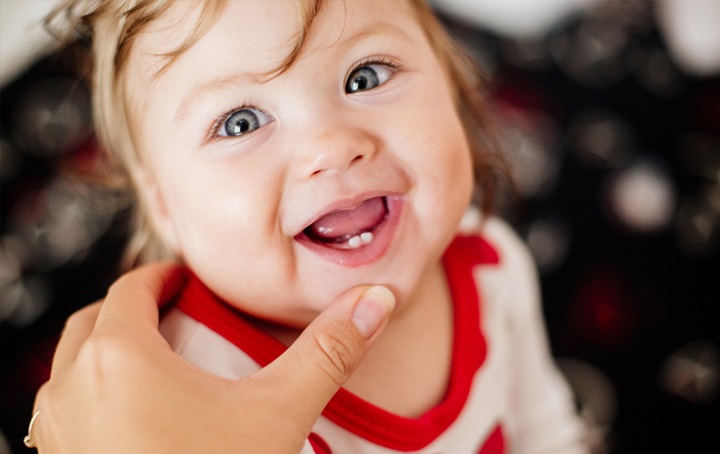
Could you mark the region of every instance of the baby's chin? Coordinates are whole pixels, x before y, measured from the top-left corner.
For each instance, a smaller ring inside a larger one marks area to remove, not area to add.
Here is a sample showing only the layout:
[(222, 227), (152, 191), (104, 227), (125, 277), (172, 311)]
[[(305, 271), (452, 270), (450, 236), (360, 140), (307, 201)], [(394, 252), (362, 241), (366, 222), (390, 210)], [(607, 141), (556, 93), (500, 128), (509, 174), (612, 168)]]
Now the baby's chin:
[(257, 304), (253, 303), (247, 299), (240, 301), (226, 300), (227, 303), (247, 315), (254, 322), (264, 325), (275, 325), (279, 328), (298, 329), (304, 329), (340, 296), (344, 292), (338, 292), (336, 297), (334, 292), (323, 295), (314, 295), (310, 297), (299, 297), (293, 300), (271, 301), (267, 298)]
[[(374, 284), (359, 284), (342, 288), (332, 292), (330, 291), (304, 298), (304, 301), (295, 300), (295, 304), (289, 304), (289, 302), (275, 306), (275, 310), (268, 306), (265, 306), (260, 309), (246, 306), (248, 305), (234, 305), (264, 326), (273, 325), (278, 329), (299, 330), (303, 330), (319, 316), (326, 309), (335, 302), (355, 288), (366, 287)], [(391, 286), (386, 285), (395, 295), (396, 293)], [(357, 292), (358, 299), (361, 292)], [(348, 297), (353, 298), (349, 294)]]
[(355, 269), (340, 273), (317, 272), (299, 286), (297, 280), (291, 280), (284, 289), (279, 290), (270, 288), (248, 292), (234, 284), (226, 281), (226, 288), (221, 288), (217, 284), (213, 290), (230, 305), (253, 318), (266, 323), (296, 329), (304, 329), (326, 309), (345, 294), (359, 287), (375, 285), (386, 286), (396, 296), (396, 308), (403, 307), (418, 284), (419, 276), (403, 274), (391, 276), (368, 273)]

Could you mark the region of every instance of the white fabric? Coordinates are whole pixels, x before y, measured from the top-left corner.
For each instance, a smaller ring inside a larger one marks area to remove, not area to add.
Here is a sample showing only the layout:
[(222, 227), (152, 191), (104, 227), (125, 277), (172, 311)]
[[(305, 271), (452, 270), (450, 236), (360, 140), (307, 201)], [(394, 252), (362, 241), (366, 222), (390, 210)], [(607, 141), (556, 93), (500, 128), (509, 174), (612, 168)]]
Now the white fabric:
[[(482, 330), (488, 345), (487, 357), (474, 379), (471, 395), (461, 413), (448, 430), (418, 453), (478, 453), (477, 439), (484, 439), (500, 422), (506, 442), (508, 453), (583, 453), (587, 450), (581, 445), (582, 427), (574, 413), (572, 396), (550, 357), (542, 318), (537, 280), (533, 264), (526, 248), (503, 221), (493, 218), (483, 224), (481, 234), (496, 250), (500, 257), (500, 265), (478, 266), (474, 272), (475, 279), (480, 281)], [(184, 314), (174, 311), (164, 318), (160, 329), (176, 351), (195, 364), (218, 375), (230, 378), (243, 376), (258, 370), (258, 366), (245, 354), (228, 341)], [(335, 452), (381, 454), (397, 452), (371, 443), (344, 430), (322, 416), (313, 429)], [(462, 229), (479, 228), (479, 218), (470, 216), (464, 220)], [(312, 447), (307, 442), (303, 453), (314, 453)]]

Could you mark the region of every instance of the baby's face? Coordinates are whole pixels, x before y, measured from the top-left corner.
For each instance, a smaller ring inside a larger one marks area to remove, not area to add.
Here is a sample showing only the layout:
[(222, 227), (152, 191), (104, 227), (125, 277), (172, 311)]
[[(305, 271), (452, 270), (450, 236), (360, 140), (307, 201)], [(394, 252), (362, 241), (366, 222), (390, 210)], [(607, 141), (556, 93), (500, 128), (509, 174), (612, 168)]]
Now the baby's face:
[(230, 1), (207, 33), (157, 78), (152, 77), (163, 61), (157, 55), (174, 49), (196, 20), (182, 5), (174, 8), (136, 42), (128, 69), (132, 124), (148, 183), (144, 190), (160, 233), (209, 287), (233, 305), (259, 317), (296, 326), (305, 325), (339, 294), (358, 284), (377, 283), (389, 286), (404, 305), (429, 270), (437, 270), (439, 258), (451, 239), (470, 200), (472, 185), (470, 152), (445, 73), (408, 5), (398, 1), (376, 0), (325, 2), (297, 61), (285, 72), (274, 78), (263, 77), (287, 56), (296, 40), (298, 11), (295, 1)]

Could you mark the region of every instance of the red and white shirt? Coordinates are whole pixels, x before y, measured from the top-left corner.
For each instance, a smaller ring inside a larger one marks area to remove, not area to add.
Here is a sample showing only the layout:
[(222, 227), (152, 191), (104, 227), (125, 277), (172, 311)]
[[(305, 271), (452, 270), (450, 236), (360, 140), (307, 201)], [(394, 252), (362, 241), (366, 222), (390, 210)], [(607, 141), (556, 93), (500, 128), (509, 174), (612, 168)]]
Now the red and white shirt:
[[(442, 257), (454, 303), (454, 336), (451, 372), (446, 395), (440, 403), (418, 418), (403, 417), (384, 410), (342, 388), (332, 399), (315, 425), (302, 453), (355, 453), (384, 454), (401, 452), (491, 454), (510, 453), (584, 453), (581, 425), (575, 414), (572, 396), (551, 358), (544, 329), (535, 269), (526, 249), (507, 225), (498, 219), (490, 218), (481, 224), (476, 220), (467, 221)], [(285, 346), (248, 322), (240, 312), (220, 300), (196, 278), (191, 278), (176, 306), (163, 317), (161, 331), (175, 351), (200, 367), (221, 376), (235, 378), (251, 374), (272, 361), (285, 351)]]

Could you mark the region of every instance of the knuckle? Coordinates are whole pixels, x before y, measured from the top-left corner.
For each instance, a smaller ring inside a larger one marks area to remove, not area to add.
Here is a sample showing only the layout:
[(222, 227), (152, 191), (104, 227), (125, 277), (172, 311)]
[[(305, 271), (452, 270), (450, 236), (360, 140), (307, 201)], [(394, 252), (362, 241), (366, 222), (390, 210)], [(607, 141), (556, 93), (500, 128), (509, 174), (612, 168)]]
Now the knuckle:
[(67, 331), (71, 331), (86, 324), (91, 317), (95, 309), (95, 305), (89, 305), (75, 312), (69, 316), (65, 323), (64, 330)]
[(105, 336), (94, 336), (87, 341), (81, 348), (77, 358), (77, 365), (89, 379), (90, 383), (95, 383), (100, 386), (117, 376), (119, 372), (126, 370), (129, 361), (127, 349), (123, 347), (122, 342), (116, 339)]
[(353, 352), (358, 349), (353, 341), (342, 336), (328, 332), (320, 332), (315, 334), (315, 341), (323, 355), (325, 360), (321, 362), (322, 369), (325, 373), (335, 384), (342, 385), (354, 369), (355, 364)]
[(110, 285), (107, 292), (108, 295), (115, 293), (116, 293), (123, 288), (128, 280), (127, 274), (125, 274), (121, 276)]

